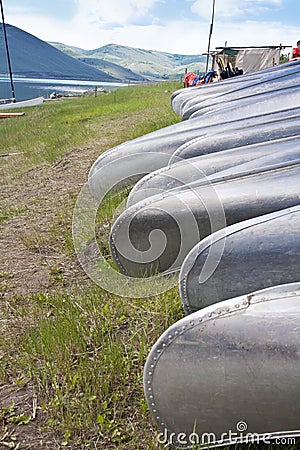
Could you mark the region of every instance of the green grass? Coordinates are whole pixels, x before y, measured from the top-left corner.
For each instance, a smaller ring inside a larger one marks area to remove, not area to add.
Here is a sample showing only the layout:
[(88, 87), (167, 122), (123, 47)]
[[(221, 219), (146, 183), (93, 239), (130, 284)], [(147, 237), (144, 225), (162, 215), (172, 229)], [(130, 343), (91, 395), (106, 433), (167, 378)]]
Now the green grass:
[[(129, 299), (107, 293), (92, 283), (79, 268), (73, 248), (71, 229), (72, 213), (81, 182), (74, 187), (67, 178), (62, 197), (58, 195), (47, 207), (47, 190), (26, 202), (28, 206), (1, 209), (0, 222), (7, 225), (9, 220), (24, 211), (26, 215), (28, 232), (22, 235), (20, 241), (30, 254), (41, 255), (47, 248), (52, 251), (45, 256), (54, 255), (53, 262), (48, 262), (49, 283), (47, 288), (27, 295), (7, 295), (9, 283), (14, 280), (14, 275), (7, 271), (0, 272), (0, 279), (5, 285), (2, 298), (0, 291), (0, 349), (0, 381), (7, 383), (15, 390), (25, 389), (28, 384), (34, 387), (37, 397), (37, 419), (31, 411), (18, 409), (14, 403), (0, 408), (0, 436), (16, 428), (37, 427), (36, 432), (51, 433), (52, 442), (49, 448), (149, 450), (157, 449), (155, 434), (157, 430), (151, 418), (144, 398), (142, 382), (143, 367), (150, 348), (161, 334), (183, 315), (177, 288), (158, 296), (144, 299)], [(26, 116), (18, 119), (5, 119), (1, 124), (0, 152), (25, 151), (25, 155), (13, 161), (2, 158), (2, 168), (6, 184), (22, 193), (28, 182), (32, 169), (39, 170), (54, 163), (59, 164), (68, 153), (81, 146), (91, 147), (92, 159), (107, 148), (178, 121), (169, 106), (170, 93), (181, 86), (177, 83), (147, 86), (118, 90), (116, 94), (100, 95), (96, 98), (83, 98), (50, 103), (26, 111)], [(124, 193), (114, 196), (109, 196), (98, 213), (97, 221), (99, 242), (108, 253), (105, 233), (100, 230), (103, 223), (108, 233), (115, 209), (125, 197)], [(65, 267), (75, 276), (67, 278)], [(105, 145), (97, 146), (100, 139), (105, 138)], [(41, 227), (46, 220), (47, 233)], [(4, 203), (9, 201), (8, 193)]]
[(123, 298), (117, 298), (91, 286), (87, 291), (74, 294), (65, 293), (54, 295), (39, 294), (27, 299), (31, 305), (33, 314), (39, 318), (39, 326), (28, 329), (22, 337), (22, 350), (18, 357), (18, 364), (25, 377), (34, 379), (43, 395), (42, 409), (48, 414), (48, 425), (59, 427), (65, 440), (83, 444), (90, 444), (93, 439), (100, 439), (104, 449), (117, 444), (138, 442), (145, 430), (137, 430), (137, 436), (127, 429), (127, 422), (140, 411), (145, 420), (146, 409), (141, 388), (142, 368), (149, 349), (158, 334), (182, 315), (180, 303), (176, 293), (171, 292), (157, 299), (130, 300)]
[[(77, 99), (66, 99), (62, 101), (48, 102), (38, 108), (34, 108), (22, 118), (1, 120), (0, 137), (0, 153), (17, 152), (25, 152), (26, 158), (22, 158), (22, 167), (26, 168), (44, 163), (51, 163), (73, 148), (98, 137), (107, 136), (109, 147), (160, 128), (170, 124), (170, 119), (172, 115), (172, 122), (180, 120), (166, 106), (170, 97), (170, 91), (179, 87), (179, 83), (168, 83), (168, 93), (165, 89), (166, 85), (162, 84), (150, 86), (124, 88), (107, 94), (101, 94), (97, 97), (84, 97)], [(130, 117), (131, 122), (125, 132), (119, 132), (118, 121), (123, 122)], [(165, 108), (160, 108), (163, 101)]]
[(0, 207), (0, 223), (4, 222), (11, 218), (20, 214), (26, 211), (27, 208), (25, 207), (16, 207), (14, 208), (10, 207), (6, 208)]
[[(42, 418), (42, 430), (55, 430), (55, 445), (76, 448), (155, 448), (155, 435), (151, 430), (152, 424), (143, 394), (142, 379), (143, 366), (149, 350), (156, 339), (166, 328), (183, 315), (177, 289), (155, 298), (139, 299), (121, 298), (105, 292), (87, 280), (83, 273), (66, 288), (63, 268), (65, 259), (76, 262), (71, 235), (71, 216), (80, 187), (79, 183), (76, 194), (71, 188), (58, 205), (57, 210), (48, 220), (46, 235), (35, 224), (37, 209), (43, 208), (44, 194), (38, 192), (35, 198), (30, 199), (27, 213), (28, 229), (32, 220), (34, 224), (32, 231), (21, 236), (22, 245), (31, 253), (40, 254), (48, 247), (54, 248), (59, 260), (49, 268), (49, 289), (29, 295), (15, 296), (0, 305), (0, 319), (10, 322), (8, 333), (2, 333), (0, 338), (1, 356), (0, 376), (2, 380), (18, 387), (31, 381), (38, 393), (38, 416)], [(116, 94), (100, 95), (96, 98), (84, 98), (45, 103), (42, 107), (26, 110), (26, 115), (19, 119), (6, 119), (1, 129), (0, 154), (23, 150), (26, 154), (14, 160), (3, 158), (2, 167), (6, 176), (6, 183), (22, 190), (23, 180), (35, 170), (51, 164), (57, 164), (76, 147), (90, 146), (95, 155), (108, 148), (178, 121), (169, 106), (170, 93), (181, 85), (170, 83), (118, 90)], [(122, 193), (107, 198), (98, 214), (98, 226), (110, 224), (116, 208), (126, 195)], [(19, 427), (36, 421), (26, 413), (20, 414), (13, 405), (2, 409), (3, 420), (6, 425), (19, 420)], [(21, 208), (5, 208), (1, 214), (3, 223), (22, 211)], [(9, 274), (4, 271), (2, 278), (7, 285)], [(98, 142), (104, 138), (105, 146), (98, 149)]]

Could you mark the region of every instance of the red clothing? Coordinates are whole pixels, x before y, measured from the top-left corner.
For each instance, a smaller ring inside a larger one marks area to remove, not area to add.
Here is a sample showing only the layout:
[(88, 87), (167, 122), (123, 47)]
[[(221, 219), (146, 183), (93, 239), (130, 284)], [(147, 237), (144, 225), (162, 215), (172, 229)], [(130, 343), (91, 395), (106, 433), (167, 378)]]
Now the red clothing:
[(184, 79), (186, 86), (188, 86), (189, 87), (194, 85), (194, 81), (198, 76), (194, 73), (190, 72), (190, 73), (185, 74)]
[(298, 47), (294, 48), (293, 48), (290, 58), (290, 60), (297, 58), (300, 58), (300, 52), (298, 48)]

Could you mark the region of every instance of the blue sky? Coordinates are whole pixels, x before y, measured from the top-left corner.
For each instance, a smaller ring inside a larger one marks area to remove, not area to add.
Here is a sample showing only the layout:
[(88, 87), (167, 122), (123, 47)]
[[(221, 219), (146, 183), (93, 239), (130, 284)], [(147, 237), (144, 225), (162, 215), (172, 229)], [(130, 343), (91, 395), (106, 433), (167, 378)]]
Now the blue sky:
[[(206, 51), (212, 6), (212, 0), (45, 0), (3, 0), (6, 22), (19, 27), (46, 41), (55, 41), (87, 49), (94, 49), (110, 43), (183, 54), (198, 54)], [(298, 0), (216, 0), (215, 18), (212, 47), (224, 45), (225, 41), (230, 45), (277, 45), (281, 43), (294, 46), (300, 38), (299, 16), (300, 8)]]

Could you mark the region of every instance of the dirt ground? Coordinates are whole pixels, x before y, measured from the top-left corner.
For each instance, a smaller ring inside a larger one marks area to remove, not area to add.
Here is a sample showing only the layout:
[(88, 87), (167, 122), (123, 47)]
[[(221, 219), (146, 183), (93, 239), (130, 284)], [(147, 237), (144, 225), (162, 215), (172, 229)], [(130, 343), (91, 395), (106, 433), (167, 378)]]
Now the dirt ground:
[[(77, 148), (66, 155), (59, 161), (50, 165), (44, 164), (29, 170), (12, 185), (8, 185), (1, 188), (2, 194), (0, 204), (3, 209), (13, 209), (18, 208), (19, 212), (12, 217), (0, 224), (0, 263), (2, 278), (2, 297), (7, 300), (18, 295), (27, 295), (31, 293), (51, 288), (50, 272), (55, 270), (63, 272), (63, 276), (71, 284), (76, 278), (79, 265), (75, 259), (66, 260), (65, 254), (59, 251), (59, 242), (57, 242), (57, 228), (71, 227), (72, 214), (75, 201), (82, 185), (86, 182), (89, 169), (99, 153), (94, 147)], [(13, 165), (17, 163), (18, 156), (8, 158), (13, 171)], [(6, 160), (1, 163), (6, 164)]]
[[(87, 278), (75, 256), (71, 252), (68, 257), (63, 250), (66, 230), (71, 231), (73, 207), (82, 185), (86, 182), (90, 167), (100, 153), (108, 147), (108, 139), (104, 137), (102, 141), (93, 142), (85, 147), (76, 148), (52, 164), (43, 164), (28, 170), (19, 177), (12, 176), (22, 155), (0, 158), (0, 179), (5, 180), (1, 187), (0, 211), (12, 211), (12, 216), (0, 224), (0, 333), (12, 333), (14, 328), (7, 318), (7, 311), (12, 308), (16, 299), (34, 293), (55, 291), (60, 285), (67, 289), (79, 282), (83, 283)], [(11, 448), (15, 449), (66, 448), (56, 444), (54, 436), (42, 432), (43, 416), (37, 409), (37, 400), (32, 384), (26, 383), (20, 387), (0, 382), (0, 449)], [(6, 419), (5, 411), (13, 405), (13, 417), (30, 415), (35, 418), (25, 426), (14, 425)], [(0, 351), (0, 364), (2, 355)]]

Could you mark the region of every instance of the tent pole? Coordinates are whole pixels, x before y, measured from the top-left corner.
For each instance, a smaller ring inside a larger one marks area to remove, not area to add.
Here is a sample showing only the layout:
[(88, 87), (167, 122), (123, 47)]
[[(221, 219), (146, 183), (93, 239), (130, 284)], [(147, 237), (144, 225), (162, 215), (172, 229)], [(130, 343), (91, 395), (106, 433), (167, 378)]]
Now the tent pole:
[(209, 56), (211, 40), (211, 38), (213, 30), (214, 17), (215, 11), (215, 0), (213, 0), (212, 16), (211, 20), (209, 36), (208, 45), (207, 55), (206, 66), (206, 73), (208, 72)]
[(13, 79), (12, 74), (11, 64), (9, 52), (7, 35), (5, 21), (4, 16), (4, 12), (3, 7), (2, 0), (0, 0), (1, 9), (1, 13), (3, 26), (4, 37), (6, 50), (8, 66), (9, 70), (10, 79), (12, 94), (12, 99), (14, 103), (16, 101), (15, 94)]

